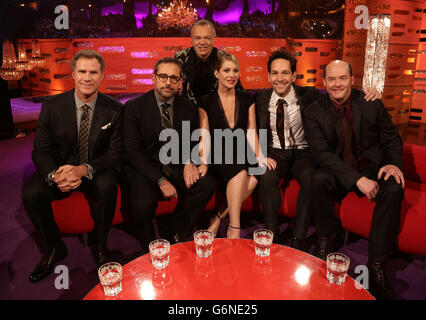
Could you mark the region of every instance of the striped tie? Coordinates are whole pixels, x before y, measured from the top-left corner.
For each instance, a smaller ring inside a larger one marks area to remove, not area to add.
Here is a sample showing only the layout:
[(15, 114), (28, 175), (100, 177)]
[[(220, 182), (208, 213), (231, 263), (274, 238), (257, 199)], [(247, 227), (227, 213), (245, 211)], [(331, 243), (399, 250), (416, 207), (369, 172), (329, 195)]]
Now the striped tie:
[(165, 129), (172, 128), (172, 122), (170, 112), (171, 105), (167, 103), (165, 103), (161, 105), (162, 113), (162, 128)]
[(88, 161), (88, 147), (89, 125), (89, 108), (91, 108), (87, 105), (85, 105), (81, 107), (82, 111), (82, 112), (80, 120), (79, 137), (79, 159), (80, 163), (84, 163)]

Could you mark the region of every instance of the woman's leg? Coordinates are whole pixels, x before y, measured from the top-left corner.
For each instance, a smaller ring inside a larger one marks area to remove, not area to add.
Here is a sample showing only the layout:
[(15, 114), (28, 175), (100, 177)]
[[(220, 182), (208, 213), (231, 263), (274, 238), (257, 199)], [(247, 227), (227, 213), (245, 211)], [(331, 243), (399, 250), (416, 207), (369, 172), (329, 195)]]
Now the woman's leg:
[(256, 185), (257, 181), (255, 177), (249, 177), (246, 170), (242, 170), (228, 182), (226, 190), (226, 194), (228, 202), (228, 207), (230, 218), (227, 234), (228, 238), (240, 238), (240, 218), (241, 206), (244, 200), (248, 198), (251, 193)]
[[(220, 205), (217, 213), (212, 218), (208, 230), (214, 233), (215, 237), (216, 236), (222, 220), (228, 215), (229, 211), (228, 205), (226, 199), (221, 199)], [(242, 202), (244, 202), (251, 194), (255, 188), (257, 184), (257, 179), (253, 176), (248, 176), (248, 183), (243, 185), (246, 185), (247, 187), (245, 191), (243, 191), (243, 198)]]

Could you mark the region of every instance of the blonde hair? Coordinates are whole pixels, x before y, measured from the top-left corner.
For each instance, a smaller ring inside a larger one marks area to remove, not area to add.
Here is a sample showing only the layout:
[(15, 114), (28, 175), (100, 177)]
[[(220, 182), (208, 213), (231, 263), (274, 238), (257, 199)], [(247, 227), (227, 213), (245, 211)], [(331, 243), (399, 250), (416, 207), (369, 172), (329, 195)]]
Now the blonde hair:
[(215, 70), (219, 72), (220, 68), (221, 68), (225, 61), (230, 61), (234, 62), (239, 68), (239, 62), (235, 55), (223, 51), (219, 51), (218, 50), (217, 55), (218, 58), (215, 66)]

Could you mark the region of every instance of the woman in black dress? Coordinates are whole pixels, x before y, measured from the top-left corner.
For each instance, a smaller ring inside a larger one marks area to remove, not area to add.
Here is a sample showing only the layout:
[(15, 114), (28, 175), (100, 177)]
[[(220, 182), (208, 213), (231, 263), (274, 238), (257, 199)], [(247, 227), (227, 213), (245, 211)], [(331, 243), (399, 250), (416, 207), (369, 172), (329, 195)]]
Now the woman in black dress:
[[(235, 87), (239, 79), (239, 63), (235, 56), (226, 53), (218, 55), (218, 62), (215, 68), (215, 75), (218, 80), (218, 87), (217, 91), (202, 97), (198, 101), (201, 129), (205, 129), (200, 142), (200, 153), (203, 165), (198, 168), (202, 176), (208, 171), (207, 163), (211, 163), (210, 168), (226, 186), (226, 192), (227, 208), (218, 213), (211, 222), (209, 230), (216, 234), (221, 221), (229, 211), (230, 219), (227, 231), (227, 238), (240, 238), (240, 212), (243, 201), (249, 197), (257, 184), (256, 177), (248, 174), (248, 165), (246, 155), (247, 141), (256, 154), (259, 165), (266, 166), (266, 160), (260, 152), (259, 143), (256, 130), (256, 121), (254, 99), (249, 93), (242, 91), (236, 91)], [(238, 136), (238, 138), (230, 138), (231, 135)], [(228, 140), (228, 149), (226, 145), (225, 140)], [(222, 147), (218, 151), (219, 143)], [(228, 137), (223, 139), (223, 135)]]

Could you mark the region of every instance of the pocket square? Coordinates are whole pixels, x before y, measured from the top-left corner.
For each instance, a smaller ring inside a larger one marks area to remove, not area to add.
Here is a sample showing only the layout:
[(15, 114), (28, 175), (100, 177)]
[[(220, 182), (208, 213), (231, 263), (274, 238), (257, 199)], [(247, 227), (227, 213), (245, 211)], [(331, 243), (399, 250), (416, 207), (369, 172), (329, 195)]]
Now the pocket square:
[(101, 127), (101, 130), (103, 130), (107, 129), (111, 127), (111, 123), (109, 123)]

